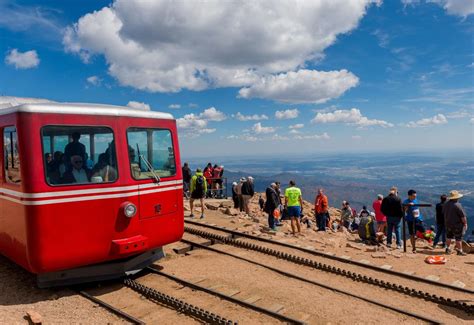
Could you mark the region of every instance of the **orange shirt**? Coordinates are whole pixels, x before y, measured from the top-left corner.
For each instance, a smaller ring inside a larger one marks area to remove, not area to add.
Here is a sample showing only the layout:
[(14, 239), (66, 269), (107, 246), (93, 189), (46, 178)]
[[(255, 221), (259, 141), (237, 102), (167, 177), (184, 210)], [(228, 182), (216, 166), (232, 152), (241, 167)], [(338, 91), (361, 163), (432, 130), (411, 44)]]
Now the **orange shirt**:
[(315, 211), (317, 214), (326, 213), (328, 210), (328, 201), (327, 196), (318, 194), (316, 197), (315, 202)]

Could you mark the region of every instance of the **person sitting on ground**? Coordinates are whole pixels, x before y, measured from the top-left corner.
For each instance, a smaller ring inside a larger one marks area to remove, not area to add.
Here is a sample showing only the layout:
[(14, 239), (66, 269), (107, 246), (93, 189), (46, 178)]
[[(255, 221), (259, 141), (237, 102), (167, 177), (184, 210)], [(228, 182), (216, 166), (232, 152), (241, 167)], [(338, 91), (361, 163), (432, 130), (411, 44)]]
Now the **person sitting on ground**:
[(383, 198), (383, 194), (377, 194), (377, 199), (373, 202), (372, 206), (374, 210), (375, 214), (375, 217), (377, 225), (377, 232), (385, 232), (386, 224), (386, 217), (381, 211), (381, 206)]
[(63, 184), (80, 183), (89, 183), (91, 174), (90, 170), (84, 167), (84, 162), (83, 158), (79, 155), (75, 155), (71, 157), (71, 163), (72, 167), (64, 175), (62, 181)]
[(343, 201), (342, 203), (341, 212), (341, 220), (342, 226), (346, 228), (346, 229), (350, 229), (350, 226), (353, 218), (352, 215), (352, 210), (348, 202), (347, 201)]
[(276, 189), (276, 185), (277, 184), (273, 183), (266, 189), (266, 201), (264, 205), (264, 210), (268, 215), (268, 220), (269, 228), (270, 228), (275, 231), (277, 230), (275, 224), (275, 220), (274, 216), (275, 210), (277, 210), (279, 206), (279, 201), (277, 195)]
[(442, 240), (442, 245), (445, 250), (446, 246), (446, 231), (443, 210), (443, 208), (447, 200), (447, 195), (444, 194), (440, 196), (440, 202), (436, 204), (436, 235), (434, 239), (433, 246), (435, 249), (440, 239)]
[(326, 195), (324, 195), (324, 191), (321, 187), (318, 191), (318, 194), (315, 199), (315, 209), (316, 219), (318, 230), (319, 231), (326, 231), (326, 228), (328, 220), (328, 200)]
[(197, 168), (195, 175), (191, 179), (190, 190), (191, 194), (190, 203), (190, 211), (191, 209), (190, 217), (193, 218), (194, 216), (193, 211), (194, 213), (194, 200), (200, 200), (201, 208), (201, 219), (205, 218), (204, 217), (204, 212), (205, 208), (204, 203), (204, 199), (207, 189), (207, 182), (200, 168)]
[(462, 248), (462, 239), (467, 231), (467, 217), (465, 212), (459, 200), (463, 195), (454, 189), (450, 194), (448, 198), (449, 201), (444, 205), (443, 212), (445, 219), (447, 242), (446, 254), (451, 254), (451, 250), (450, 247), (452, 240), (455, 240), (455, 248), (457, 252), (457, 255), (463, 256), (467, 255)]
[(360, 212), (359, 213), (359, 218), (366, 217), (368, 217), (370, 215), (370, 211), (368, 210), (366, 206), (363, 206)]
[(285, 191), (285, 209), (287, 209), (291, 222), (291, 226), (293, 235), (296, 235), (295, 228), (295, 223), (299, 234), (301, 232), (300, 217), (301, 217), (303, 204), (302, 198), (302, 194), (300, 189), (296, 187), (296, 182), (292, 180), (289, 183), (289, 187)]
[(417, 199), (417, 194), (415, 190), (412, 189), (408, 191), (408, 198), (403, 202), (404, 208), (406, 212), (406, 220), (410, 236), (410, 240), (412, 247), (412, 252), (416, 254), (416, 234), (419, 230), (419, 232), (424, 233), (425, 229), (423, 225), (423, 219), (422, 215), (418, 206), (419, 203)]
[(253, 177), (249, 176), (245, 182), (243, 182), (241, 190), (242, 191), (242, 195), (244, 211), (246, 212), (246, 214), (250, 216), (250, 210), (249, 205), (250, 201), (254, 194), (254, 181)]
[(361, 215), (358, 229), (358, 233), (360, 238), (365, 244), (374, 245), (378, 245), (377, 235), (376, 228), (375, 213), (371, 213), (369, 214), (365, 214)]

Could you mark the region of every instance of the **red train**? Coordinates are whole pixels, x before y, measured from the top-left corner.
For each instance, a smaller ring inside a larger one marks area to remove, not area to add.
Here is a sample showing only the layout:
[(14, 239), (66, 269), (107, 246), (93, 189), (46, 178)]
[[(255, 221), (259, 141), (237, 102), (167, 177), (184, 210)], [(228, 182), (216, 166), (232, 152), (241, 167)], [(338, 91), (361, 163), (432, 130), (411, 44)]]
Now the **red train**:
[(181, 239), (184, 229), (181, 172), (176, 122), (170, 114), (115, 106), (86, 104), (43, 103), (22, 105), (0, 109), (0, 125), (2, 129), (3, 155), (0, 182), (0, 253), (38, 276), (38, 287), (44, 287), (113, 278), (138, 270), (164, 256), (162, 246)]

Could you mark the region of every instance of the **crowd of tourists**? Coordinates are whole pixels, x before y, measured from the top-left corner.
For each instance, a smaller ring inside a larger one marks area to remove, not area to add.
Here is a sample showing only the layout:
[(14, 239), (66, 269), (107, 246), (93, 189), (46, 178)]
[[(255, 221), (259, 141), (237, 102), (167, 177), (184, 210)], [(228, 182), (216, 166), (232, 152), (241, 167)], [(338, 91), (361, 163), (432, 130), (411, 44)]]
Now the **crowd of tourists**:
[[(329, 201), (322, 188), (318, 189), (314, 202), (314, 220), (311, 213), (304, 214), (302, 192), (296, 185), (295, 181), (291, 180), (283, 192), (279, 181), (273, 182), (265, 189), (265, 200), (261, 194), (258, 201), (261, 210), (268, 214), (268, 225), (270, 229), (276, 231), (282, 220), (289, 219), (293, 235), (298, 236), (301, 232), (302, 223), (311, 228), (312, 221), (316, 222), (316, 231), (346, 231), (357, 233), (362, 241), (368, 244), (380, 245), (384, 243), (391, 248), (394, 237), (397, 249), (402, 249), (402, 230), (406, 222), (413, 254), (416, 253), (416, 239), (423, 239), (431, 243), (433, 248), (441, 244), (447, 254), (451, 254), (451, 244), (454, 240), (456, 253), (462, 256), (466, 255), (462, 249), (462, 239), (467, 230), (467, 217), (459, 200), (463, 195), (456, 191), (451, 191), (449, 196), (444, 194), (440, 196), (440, 201), (436, 206), (436, 229), (432, 226), (427, 230), (420, 208), (432, 206), (428, 204), (420, 204), (417, 197), (417, 192), (412, 189), (408, 191), (406, 200), (402, 201), (396, 187), (392, 187), (386, 197), (379, 193), (372, 203), (372, 210), (365, 206), (358, 212), (352, 207), (348, 201), (343, 201), (340, 211), (340, 219), (330, 217), (329, 210)], [(183, 177), (185, 193), (189, 196), (190, 200), (191, 217), (194, 217), (193, 202), (198, 199), (201, 201), (201, 218), (204, 218), (204, 197), (215, 197), (222, 198), (222, 177), (224, 170), (223, 166), (208, 164), (203, 171), (198, 168), (193, 176), (187, 162), (183, 167)], [(232, 197), (234, 208), (250, 216), (249, 202), (255, 194), (254, 178), (249, 176), (232, 183)]]

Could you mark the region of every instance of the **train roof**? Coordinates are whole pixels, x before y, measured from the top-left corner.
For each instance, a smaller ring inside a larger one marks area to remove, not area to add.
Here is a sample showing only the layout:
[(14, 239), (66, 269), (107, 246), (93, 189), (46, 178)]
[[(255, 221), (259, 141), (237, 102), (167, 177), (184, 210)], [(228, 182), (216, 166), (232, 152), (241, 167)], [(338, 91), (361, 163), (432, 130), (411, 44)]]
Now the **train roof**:
[(132, 109), (128, 107), (100, 104), (78, 103), (69, 103), (47, 102), (45, 103), (28, 103), (10, 107), (0, 108), (0, 115), (4, 115), (17, 112), (34, 113), (68, 114), (115, 116), (122, 116), (161, 119), (174, 119), (173, 114), (148, 110)]

